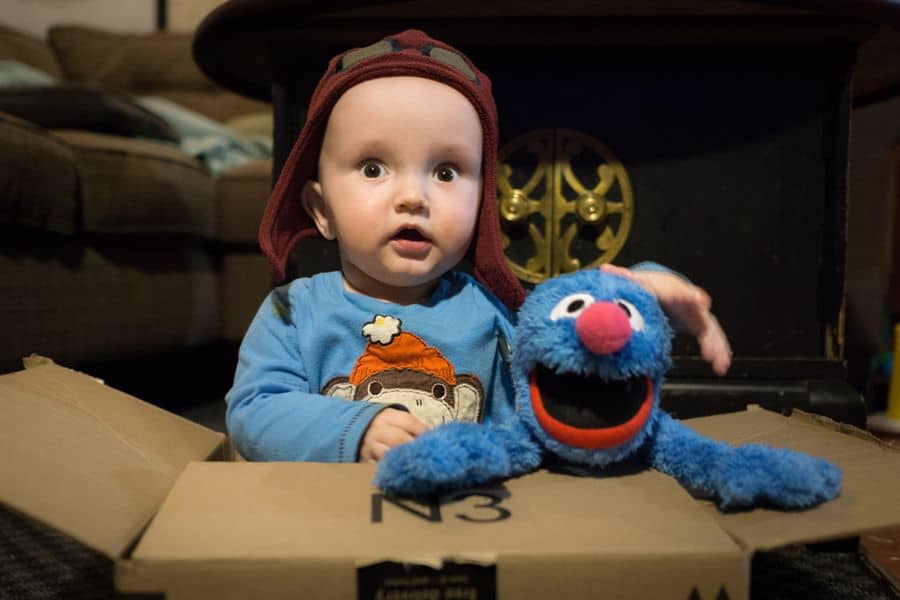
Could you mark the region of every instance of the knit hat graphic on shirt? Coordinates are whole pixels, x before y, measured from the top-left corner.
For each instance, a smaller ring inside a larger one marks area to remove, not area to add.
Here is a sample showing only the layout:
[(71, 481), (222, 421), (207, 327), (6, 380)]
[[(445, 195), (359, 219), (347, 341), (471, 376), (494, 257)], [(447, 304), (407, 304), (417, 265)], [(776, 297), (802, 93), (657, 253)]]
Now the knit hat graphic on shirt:
[(332, 378), (323, 388), (322, 394), (345, 398), (349, 400), (376, 402), (407, 410), (431, 427), (450, 420), (482, 421), (484, 402), (483, 388), (477, 376), (466, 374), (456, 374), (453, 365), (438, 349), (431, 346), (412, 333), (401, 331), (401, 321), (393, 316), (376, 315), (372, 321), (363, 326), (362, 333), (369, 340), (364, 351), (357, 360), (349, 376)]

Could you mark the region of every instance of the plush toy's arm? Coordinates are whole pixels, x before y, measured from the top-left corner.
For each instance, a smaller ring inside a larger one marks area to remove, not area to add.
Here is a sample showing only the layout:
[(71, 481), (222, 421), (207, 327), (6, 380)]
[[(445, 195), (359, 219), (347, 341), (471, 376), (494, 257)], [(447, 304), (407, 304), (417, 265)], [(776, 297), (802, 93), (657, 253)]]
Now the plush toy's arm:
[(649, 445), (650, 461), (653, 467), (675, 478), (683, 485), (700, 489), (718, 497), (720, 505), (724, 508), (746, 507), (761, 503), (769, 503), (781, 508), (807, 508), (838, 496), (842, 477), (840, 469), (824, 460), (787, 449), (779, 449), (759, 444), (749, 444), (736, 447), (704, 437), (662, 412), (658, 419), (656, 433)]
[(445, 424), (427, 432), (411, 442), (393, 448), (381, 459), (376, 472), (375, 484), (389, 493), (404, 496), (426, 496), (445, 491), (479, 485), (498, 479), (517, 475), (536, 469), (541, 461), (542, 451), (518, 418), (514, 418), (505, 423), (497, 425), (484, 425), (468, 422), (453, 422)]

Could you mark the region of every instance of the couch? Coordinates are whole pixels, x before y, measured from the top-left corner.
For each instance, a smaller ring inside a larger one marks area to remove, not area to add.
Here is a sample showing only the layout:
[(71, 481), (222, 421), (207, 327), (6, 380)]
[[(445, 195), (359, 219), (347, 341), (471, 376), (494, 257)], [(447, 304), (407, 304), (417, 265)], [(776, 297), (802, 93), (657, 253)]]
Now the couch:
[(0, 62), (48, 77), (49, 85), (0, 84), (0, 241), (0, 372), (18, 370), (23, 357), (36, 352), (61, 364), (94, 373), (126, 391), (167, 407), (190, 402), (198, 395), (221, 394), (233, 374), (235, 350), (255, 310), (270, 287), (270, 274), (256, 243), (256, 231), (271, 185), (271, 158), (261, 157), (212, 170), (208, 162), (183, 150), (179, 130), (137, 100), (146, 97), (161, 99), (222, 125), (271, 124), (271, 106), (218, 89), (201, 74), (191, 59), (189, 34), (119, 34), (85, 27), (56, 26), (42, 39), (0, 25)]

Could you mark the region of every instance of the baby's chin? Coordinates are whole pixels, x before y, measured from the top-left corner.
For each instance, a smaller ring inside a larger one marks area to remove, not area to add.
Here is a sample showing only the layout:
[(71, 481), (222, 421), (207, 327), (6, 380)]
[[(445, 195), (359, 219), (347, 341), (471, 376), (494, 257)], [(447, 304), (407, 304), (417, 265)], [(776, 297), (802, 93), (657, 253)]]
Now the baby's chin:
[(438, 261), (430, 260), (413, 260), (406, 259), (398, 261), (394, 261), (388, 266), (384, 268), (376, 275), (377, 279), (386, 285), (401, 288), (409, 288), (436, 285), (443, 276), (454, 268), (460, 262), (456, 260), (442, 260)]
[(342, 268), (345, 280), (350, 286), (351, 290), (381, 299), (389, 299), (394, 298), (411, 299), (405, 303), (426, 301), (430, 297), (442, 277), (456, 266), (462, 257), (446, 257), (433, 254), (420, 259), (412, 259), (395, 255), (381, 256), (382, 259), (373, 265), (373, 261), (362, 261), (358, 264), (342, 259)]
[(393, 274), (382, 279), (366, 274), (360, 276), (360, 272), (348, 274), (345, 269), (343, 278), (345, 289), (384, 301), (399, 304), (409, 304), (425, 302), (430, 298), (439, 283), (440, 277), (426, 277), (407, 274), (400, 276)]
[(412, 303), (425, 302), (430, 299), (438, 285), (440, 280), (440, 276), (427, 278), (401, 278), (394, 284), (389, 283), (385, 284), (385, 288), (391, 296), (398, 299), (394, 302), (401, 303)]

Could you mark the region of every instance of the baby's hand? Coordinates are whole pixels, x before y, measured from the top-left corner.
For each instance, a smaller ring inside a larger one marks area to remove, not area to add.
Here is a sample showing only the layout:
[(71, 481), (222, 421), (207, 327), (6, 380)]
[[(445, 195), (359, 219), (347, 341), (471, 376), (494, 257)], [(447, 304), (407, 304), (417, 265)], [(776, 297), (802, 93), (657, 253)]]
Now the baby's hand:
[(427, 426), (419, 419), (413, 415), (405, 411), (392, 408), (386, 408), (378, 413), (369, 425), (364, 435), (359, 452), (359, 462), (376, 462), (381, 459), (388, 450), (396, 446), (410, 441), (427, 430)]
[(732, 352), (726, 336), (717, 320), (710, 310), (712, 300), (705, 291), (673, 274), (662, 271), (632, 271), (628, 269), (604, 263), (601, 267), (602, 271), (623, 276), (637, 283), (655, 295), (663, 309), (673, 321), (673, 326), (695, 336), (699, 344), (702, 357), (711, 364), (715, 374), (725, 375), (731, 363)]

